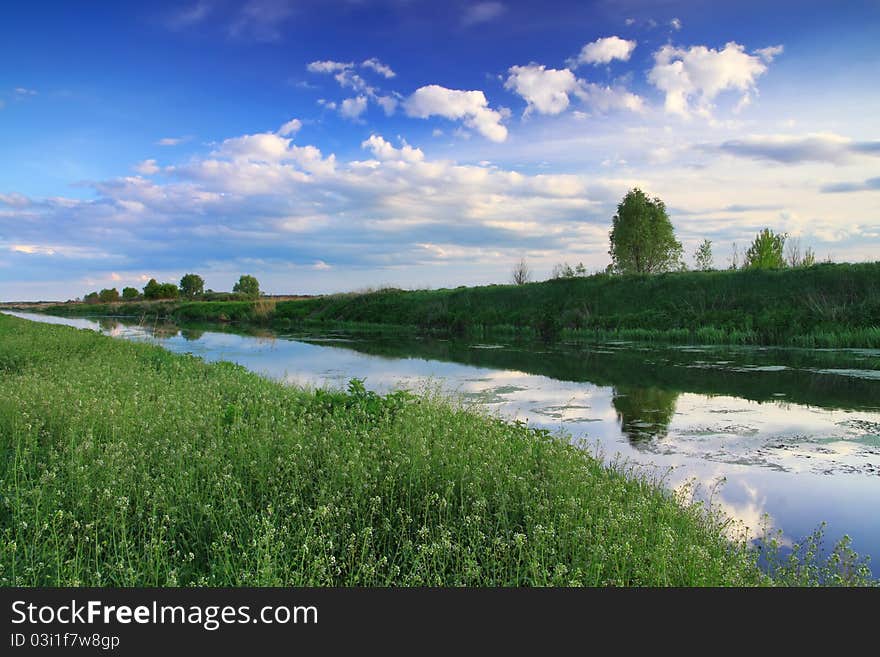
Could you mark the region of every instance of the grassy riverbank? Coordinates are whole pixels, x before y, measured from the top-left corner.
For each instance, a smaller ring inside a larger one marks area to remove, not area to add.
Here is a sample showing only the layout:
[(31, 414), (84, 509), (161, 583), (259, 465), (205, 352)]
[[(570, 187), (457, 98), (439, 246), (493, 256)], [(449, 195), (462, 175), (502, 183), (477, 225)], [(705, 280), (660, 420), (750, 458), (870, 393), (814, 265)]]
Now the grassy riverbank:
[(584, 452), (549, 434), (466, 411), (442, 400), (399, 393), (379, 398), (355, 383), (348, 393), (297, 390), (269, 381), (236, 366), (172, 354), (156, 346), (127, 342), (72, 328), (40, 324), (0, 315), (0, 438), (3, 457), (0, 485), (0, 582), (4, 585), (569, 585), (744, 585), (772, 583), (756, 566), (756, 553), (727, 539), (721, 518), (709, 519), (699, 506), (682, 506), (658, 485), (608, 468)]
[(390, 289), (364, 294), (341, 294), (294, 301), (220, 302), (177, 302), (98, 305), (67, 304), (43, 309), (47, 312), (66, 314), (121, 314), (150, 317), (163, 316), (180, 321), (232, 321), (278, 323), (332, 323), (365, 326), (398, 326), (420, 331), (483, 335), (516, 335), (546, 339), (569, 338), (592, 340), (618, 339), (680, 343), (789, 345), (805, 347), (880, 347), (880, 263), (824, 264), (808, 268), (674, 273), (651, 276), (595, 276), (547, 281), (519, 286), (503, 285), (451, 289), (408, 291)]

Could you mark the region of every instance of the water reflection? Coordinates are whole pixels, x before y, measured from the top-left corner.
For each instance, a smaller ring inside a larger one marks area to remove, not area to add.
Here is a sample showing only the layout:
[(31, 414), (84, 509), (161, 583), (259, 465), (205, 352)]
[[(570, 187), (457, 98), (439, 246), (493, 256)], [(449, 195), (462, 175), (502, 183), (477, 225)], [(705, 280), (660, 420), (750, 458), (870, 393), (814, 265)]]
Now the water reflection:
[(184, 328), (179, 331), (181, 335), (186, 341), (191, 342), (199, 340), (204, 334), (203, 330), (188, 328)]
[(633, 443), (666, 437), (669, 425), (676, 411), (676, 404), (679, 392), (653, 387), (646, 387), (619, 386), (614, 388), (612, 404), (616, 412), (622, 433)]

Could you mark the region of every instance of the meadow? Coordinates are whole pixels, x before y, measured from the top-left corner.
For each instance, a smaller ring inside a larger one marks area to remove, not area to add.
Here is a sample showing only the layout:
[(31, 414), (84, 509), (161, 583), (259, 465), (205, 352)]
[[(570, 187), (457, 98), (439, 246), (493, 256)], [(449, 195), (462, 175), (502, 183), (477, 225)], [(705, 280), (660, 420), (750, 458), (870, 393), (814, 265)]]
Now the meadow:
[(5, 586), (469, 585), (473, 586), (865, 584), (870, 576), (844, 542), (821, 562), (810, 540), (769, 572), (758, 567), (759, 552), (741, 539), (731, 539), (730, 521), (711, 509), (670, 493), (658, 482), (618, 466), (607, 466), (562, 436), (501, 420), (435, 395), (398, 392), (379, 397), (353, 379), (347, 391), (304, 390), (278, 384), (229, 363), (208, 364), (195, 357), (172, 354), (155, 345), (116, 340), (91, 331), (34, 323), (0, 314), (0, 437), (3, 459), (0, 480), (0, 583)]
[(92, 305), (66, 304), (42, 308), (46, 312), (64, 314), (115, 314), (186, 321), (253, 322), (289, 326), (306, 324), (366, 328), (394, 327), (421, 332), (484, 336), (516, 336), (533, 339), (616, 340), (677, 343), (783, 345), (811, 348), (880, 347), (880, 263), (826, 264), (800, 268), (670, 273), (646, 276), (614, 276), (601, 274), (518, 285), (495, 285), (432, 290), (384, 289), (372, 292), (341, 294), (287, 301), (190, 301)]

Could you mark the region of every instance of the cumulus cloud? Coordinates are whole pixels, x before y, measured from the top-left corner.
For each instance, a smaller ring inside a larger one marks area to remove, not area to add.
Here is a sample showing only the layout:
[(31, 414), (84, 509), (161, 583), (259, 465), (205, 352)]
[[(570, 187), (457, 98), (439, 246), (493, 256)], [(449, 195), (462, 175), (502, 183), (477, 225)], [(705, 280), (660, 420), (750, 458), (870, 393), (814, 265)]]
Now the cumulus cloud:
[(505, 83), (505, 88), (513, 91), (525, 99), (527, 103), (526, 114), (535, 111), (542, 114), (559, 114), (569, 107), (569, 94), (574, 92), (578, 87), (578, 81), (572, 72), (567, 69), (548, 69), (544, 66), (532, 63), (526, 66), (514, 66), (509, 69), (509, 75)]
[(579, 79), (568, 69), (548, 69), (544, 66), (532, 63), (526, 66), (514, 66), (509, 69), (509, 75), (504, 86), (522, 97), (527, 101), (526, 115), (534, 111), (543, 114), (558, 114), (568, 109), (570, 102), (570, 95), (574, 95), (593, 110), (603, 113), (613, 110), (626, 109), (632, 111), (643, 111), (643, 99), (621, 87), (602, 86)]
[(374, 99), (377, 104), (381, 107), (387, 116), (393, 115), (399, 102), (397, 98), (391, 95), (383, 96), (376, 95)]
[(293, 118), (284, 124), (278, 129), (277, 134), (282, 136), (287, 137), (294, 135), (302, 128), (302, 123), (299, 119)]
[(401, 148), (396, 148), (382, 137), (374, 134), (362, 143), (360, 147), (370, 150), (377, 159), (381, 161), (390, 161), (395, 160), (407, 162), (420, 162), (425, 159), (424, 154), (419, 148), (415, 148), (404, 142)]
[(688, 118), (693, 112), (707, 117), (711, 115), (714, 100), (721, 92), (729, 90), (743, 92), (739, 104), (744, 107), (755, 92), (757, 79), (767, 71), (765, 56), (748, 54), (743, 46), (735, 42), (728, 42), (723, 49), (717, 50), (700, 45), (687, 48), (680, 48), (666, 44), (654, 53), (654, 65), (648, 75), (649, 82), (665, 94), (665, 108), (667, 112)]
[(804, 135), (754, 135), (739, 139), (726, 141), (716, 146), (704, 147), (710, 150), (718, 150), (731, 155), (759, 160), (773, 161), (785, 164), (795, 164), (805, 162), (820, 162), (843, 163), (850, 161), (857, 155), (880, 156), (880, 141), (857, 142), (845, 137), (832, 133), (812, 133)]
[(488, 1), (486, 2), (478, 2), (466, 8), (462, 16), (462, 25), (468, 27), (474, 25), (491, 21), (503, 14), (506, 10), (506, 6), (503, 3), (495, 1)]
[[(394, 143), (375, 133), (361, 144), (369, 159), (340, 162), (313, 146), (294, 146), (290, 139), (273, 132), (240, 135), (223, 140), (212, 151), (163, 168), (163, 182), (135, 175), (93, 183), (95, 198), (47, 200), (25, 203), (9, 194), (0, 199), (0, 211), (11, 213), (0, 248), (16, 245), (30, 250), (19, 254), (44, 271), (48, 250), (78, 260), (67, 268), (97, 278), (116, 272), (181, 272), (196, 267), (208, 275), (216, 262), (234, 269), (244, 260), (261, 263), (260, 268), (249, 266), (257, 274), (292, 266), (308, 269), (317, 263), (331, 263), (336, 271), (428, 266), (440, 262), (507, 267), (523, 249), (554, 250), (571, 243), (581, 248), (586, 234), (606, 234), (605, 223), (612, 209), (593, 197), (600, 185), (579, 175), (527, 175), (495, 166), (462, 165), (452, 161), (428, 159), (422, 151), (400, 139)], [(589, 224), (591, 216), (603, 224), (601, 231)], [(95, 243), (107, 245), (108, 252), (96, 252)], [(604, 241), (596, 246), (599, 254), (607, 250)], [(601, 191), (602, 197), (618, 197), (617, 189), (613, 194)], [(78, 287), (67, 294), (82, 294)]]
[(503, 116), (500, 111), (490, 108), (484, 93), (479, 90), (466, 91), (450, 89), (437, 85), (427, 85), (416, 90), (404, 103), (405, 110), (408, 116), (419, 118), (428, 118), (432, 116), (439, 116), (454, 120), (462, 120), (467, 127), (475, 130), (491, 141), (502, 142), (507, 139), (507, 129), (502, 123)]
[(623, 61), (628, 61), (637, 44), (635, 40), (625, 40), (617, 36), (612, 36), (599, 39), (583, 46), (578, 56), (568, 61), (572, 68), (585, 64), (596, 65), (607, 64), (616, 59)]
[[(307, 66), (308, 72), (323, 74), (331, 74), (342, 89), (350, 89), (357, 93), (358, 97), (346, 99), (339, 103), (322, 99), (318, 103), (332, 109), (338, 106), (341, 115), (347, 118), (356, 119), (365, 111), (370, 101), (380, 106), (387, 116), (391, 116), (395, 111), (398, 104), (399, 95), (394, 92), (387, 94), (382, 93), (378, 88), (370, 84), (360, 75), (355, 71), (356, 66), (354, 62), (341, 62), (332, 60), (312, 61)], [(375, 57), (363, 61), (360, 65), (362, 69), (366, 68), (388, 79), (395, 77), (396, 73), (389, 67)]]
[(672, 19), (671, 19), (669, 24), (672, 29), (677, 31), (681, 29), (682, 27), (682, 23), (679, 18), (674, 18)]
[(748, 104), (756, 89), (757, 79), (767, 71), (766, 56), (748, 54), (743, 46), (731, 40), (720, 51), (700, 45), (687, 48), (678, 48), (667, 44), (654, 53), (654, 65), (648, 74), (648, 80), (666, 96), (665, 105), (667, 112), (687, 118), (693, 112), (706, 117), (710, 116), (715, 98), (723, 91), (742, 91), (739, 103), (739, 109)]
[(356, 96), (358, 97), (347, 98), (342, 101), (339, 109), (340, 115), (346, 118), (353, 119), (359, 118), (367, 109), (367, 100), (366, 96)]
[(135, 171), (143, 175), (152, 175), (159, 172), (160, 168), (157, 164), (155, 159), (146, 159), (139, 163), (134, 167)]
[(388, 66), (384, 64), (375, 57), (366, 60), (362, 62), (361, 66), (367, 68), (371, 69), (377, 73), (388, 79), (396, 77), (396, 73)]

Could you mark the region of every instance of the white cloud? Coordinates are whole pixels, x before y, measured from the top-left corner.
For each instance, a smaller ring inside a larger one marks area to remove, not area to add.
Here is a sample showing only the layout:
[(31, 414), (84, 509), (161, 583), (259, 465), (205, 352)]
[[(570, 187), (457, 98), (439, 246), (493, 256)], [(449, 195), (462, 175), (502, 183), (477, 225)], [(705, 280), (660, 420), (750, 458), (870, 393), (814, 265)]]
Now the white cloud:
[(294, 12), (294, 4), (292, 0), (248, 0), (240, 9), (236, 18), (229, 28), (229, 35), (238, 38), (247, 38), (262, 42), (275, 42), (281, 40), (281, 28), (292, 16)]
[(641, 97), (621, 87), (602, 86), (594, 83), (582, 82), (575, 92), (586, 104), (601, 113), (605, 113), (616, 110), (627, 110), (635, 112), (643, 112), (645, 103)]
[[(761, 57), (746, 53), (744, 46), (729, 41), (722, 50), (716, 50), (701, 45), (688, 48), (679, 48), (666, 44), (654, 53), (655, 64), (648, 74), (648, 79), (654, 86), (665, 94), (665, 107), (667, 112), (686, 117), (694, 112), (705, 117), (710, 117), (715, 98), (723, 91), (730, 90), (741, 91), (744, 98), (754, 94), (757, 78), (766, 72), (767, 68)], [(741, 99), (740, 103), (748, 103)]]
[(484, 136), (494, 142), (504, 142), (507, 138), (507, 129), (501, 122), (503, 117), (501, 112), (490, 108), (484, 93), (478, 90), (467, 91), (450, 89), (437, 85), (429, 85), (418, 88), (404, 103), (407, 115), (419, 118), (438, 116), (454, 120), (463, 120), (465, 125), (479, 132)]
[(803, 135), (751, 135), (743, 138), (726, 141), (717, 146), (703, 147), (709, 150), (718, 150), (728, 154), (752, 159), (772, 161), (787, 164), (796, 164), (806, 162), (828, 162), (839, 164), (850, 162), (859, 156), (880, 156), (880, 141), (856, 142), (846, 137), (832, 133), (811, 133)]
[(38, 92), (32, 89), (27, 88), (23, 87), (17, 87), (13, 90), (16, 97), (21, 98), (37, 95)]
[(134, 168), (135, 171), (143, 175), (152, 175), (159, 172), (160, 168), (157, 164), (155, 159), (147, 159), (137, 164)]
[(379, 135), (372, 135), (362, 143), (361, 147), (370, 150), (379, 161), (386, 161), (395, 160), (409, 162), (420, 162), (424, 160), (424, 153), (418, 148), (414, 148), (404, 142), (402, 147), (398, 149)]
[(378, 104), (380, 105), (387, 116), (391, 116), (395, 111), (399, 101), (394, 96), (376, 96), (374, 100)]
[(639, 112), (644, 108), (643, 98), (621, 87), (602, 86), (579, 79), (568, 69), (548, 69), (544, 66), (532, 63), (527, 66), (514, 66), (509, 69), (510, 74), (505, 84), (505, 88), (514, 91), (527, 101), (526, 116), (533, 111), (543, 114), (557, 115), (569, 108), (570, 94), (577, 96), (583, 103), (599, 113), (622, 109)]
[(776, 57), (784, 52), (784, 46), (779, 45), (757, 49), (753, 51), (757, 54), (767, 63), (771, 63)]
[(214, 153), (239, 161), (253, 161), (278, 162), (289, 155), (290, 139), (274, 133), (257, 133), (229, 139), (223, 141), (219, 149)]
[(193, 137), (189, 136), (183, 136), (181, 137), (167, 137), (159, 139), (156, 144), (160, 146), (175, 146), (188, 141)]
[(358, 96), (356, 97), (343, 99), (339, 109), (340, 115), (346, 118), (353, 119), (357, 119), (367, 108), (367, 98), (364, 96)]
[(635, 40), (625, 40), (617, 36), (612, 36), (599, 39), (583, 46), (579, 55), (568, 62), (573, 68), (584, 64), (598, 65), (607, 64), (616, 59), (623, 61), (628, 61), (637, 44)]
[(278, 129), (277, 134), (286, 137), (294, 135), (302, 128), (302, 123), (299, 119), (293, 118), (284, 124)]
[[(314, 73), (333, 74), (334, 78), (341, 88), (353, 90), (358, 94), (357, 98), (346, 99), (340, 103), (340, 113), (348, 118), (355, 118), (366, 110), (368, 102), (372, 101), (380, 106), (388, 117), (396, 111), (399, 95), (394, 92), (390, 94), (383, 94), (375, 87), (367, 83), (355, 70), (355, 64), (351, 62), (340, 62), (332, 60), (310, 62), (307, 66), (307, 70)], [(386, 78), (392, 78), (396, 76), (395, 72), (376, 58), (371, 58), (361, 63), (361, 67), (370, 69)], [(337, 103), (320, 99), (319, 104), (332, 109), (336, 107)]]
[(388, 66), (384, 64), (375, 57), (366, 60), (362, 62), (361, 66), (367, 68), (374, 70), (377, 73), (388, 79), (396, 77), (396, 73)]
[(509, 75), (505, 83), (505, 88), (513, 91), (525, 99), (527, 103), (526, 114), (535, 111), (542, 114), (559, 114), (569, 107), (569, 94), (575, 91), (578, 86), (578, 81), (572, 72), (567, 69), (548, 69), (544, 66), (532, 63), (526, 66), (514, 66), (509, 69)]
[(682, 22), (677, 18), (672, 18), (669, 24), (671, 28), (676, 31), (681, 30), (682, 26)]
[(208, 2), (204, 0), (200, 0), (192, 5), (179, 10), (170, 15), (166, 20), (166, 24), (169, 29), (175, 30), (179, 30), (201, 22), (206, 19), (213, 10), (213, 6)]
[(354, 68), (354, 62), (341, 62), (330, 60), (325, 60), (323, 61), (314, 61), (308, 64), (306, 68), (309, 72), (316, 73), (323, 73), (327, 74)]
[(0, 192), (0, 202), (9, 206), (20, 208), (27, 206), (31, 203), (29, 198), (19, 193), (4, 194)]
[(506, 11), (506, 7), (503, 3), (495, 1), (489, 1), (485, 2), (478, 2), (466, 8), (462, 17), (462, 24), (465, 26), (470, 26), (481, 23), (488, 22), (498, 17)]

